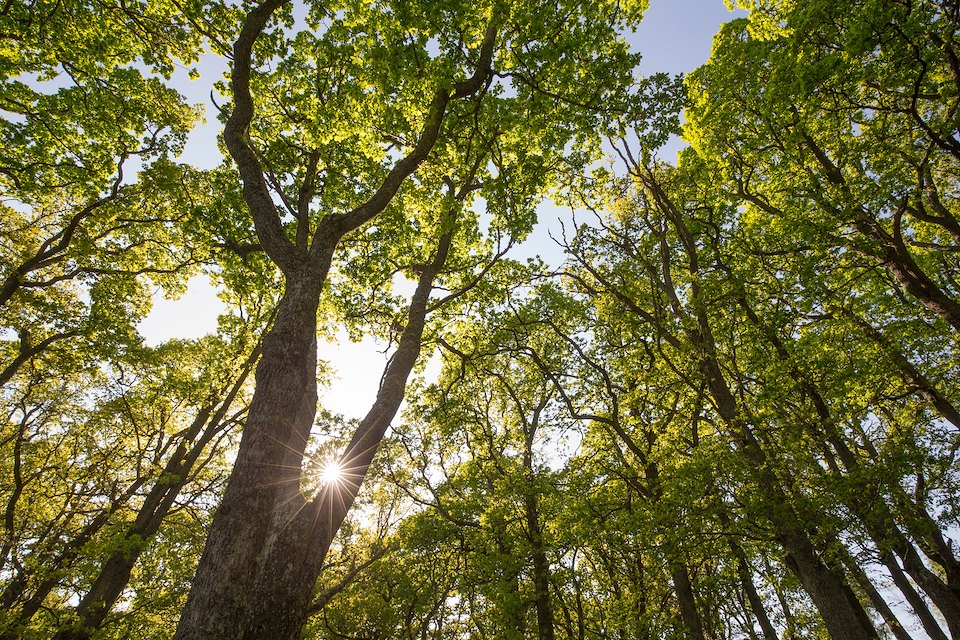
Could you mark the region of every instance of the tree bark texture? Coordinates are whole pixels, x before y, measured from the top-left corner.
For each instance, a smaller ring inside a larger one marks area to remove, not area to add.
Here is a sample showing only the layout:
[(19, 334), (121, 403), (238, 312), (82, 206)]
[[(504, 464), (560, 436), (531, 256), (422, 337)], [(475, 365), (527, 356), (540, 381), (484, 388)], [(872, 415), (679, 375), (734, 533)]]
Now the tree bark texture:
[(302, 463), (316, 409), (316, 316), (321, 279), (307, 276), (289, 281), (273, 327), (264, 340), (263, 355), (257, 370), (257, 387), (227, 492), (216, 515), (176, 637), (182, 639), (296, 640), (309, 612), (313, 591), (324, 559), (336, 533), (358, 493), (379, 444), (403, 400), (406, 381), (418, 357), (433, 280), (443, 266), (450, 247), (453, 230), (441, 237), (435, 259), (424, 268), (410, 305), (408, 320), (373, 406), (361, 422), (340, 459), (344, 480), (326, 486), (315, 499), (307, 500), (300, 490)]
[[(233, 471), (214, 521), (175, 637), (179, 639), (271, 637), (256, 635), (257, 628), (271, 621), (250, 620), (253, 593), (302, 578), (306, 558), (290, 556), (278, 564), (273, 552), (276, 545), (295, 543), (303, 554), (310, 548), (307, 540), (290, 541), (289, 526), (305, 506), (300, 490), (301, 462), (316, 411), (317, 394), (316, 371), (316, 317), (321, 285), (320, 277), (288, 278), (273, 327), (264, 338), (262, 357), (256, 372), (256, 388)], [(287, 618), (289, 610), (306, 609), (313, 588), (311, 583), (297, 602), (289, 602), (274, 614)], [(295, 637), (289, 628), (276, 631), (272, 638)], [(293, 623), (298, 631), (302, 620)]]
[(693, 640), (706, 640), (700, 616), (696, 604), (693, 587), (688, 574), (686, 566), (677, 563), (672, 570), (671, 576), (674, 586), (680, 610), (681, 620), (688, 633)]

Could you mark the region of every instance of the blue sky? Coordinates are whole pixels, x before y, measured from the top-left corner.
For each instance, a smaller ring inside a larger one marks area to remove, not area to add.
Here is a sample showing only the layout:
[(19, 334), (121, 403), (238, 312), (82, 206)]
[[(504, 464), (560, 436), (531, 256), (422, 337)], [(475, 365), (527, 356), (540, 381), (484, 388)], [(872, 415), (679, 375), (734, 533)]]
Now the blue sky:
[(725, 6), (723, 0), (651, 0), (650, 7), (636, 33), (631, 35), (629, 39), (644, 56), (640, 69), (646, 74), (665, 72), (673, 74), (692, 71), (705, 62), (710, 56), (713, 35), (718, 31), (721, 24), (739, 16), (747, 15), (742, 11), (730, 12)]

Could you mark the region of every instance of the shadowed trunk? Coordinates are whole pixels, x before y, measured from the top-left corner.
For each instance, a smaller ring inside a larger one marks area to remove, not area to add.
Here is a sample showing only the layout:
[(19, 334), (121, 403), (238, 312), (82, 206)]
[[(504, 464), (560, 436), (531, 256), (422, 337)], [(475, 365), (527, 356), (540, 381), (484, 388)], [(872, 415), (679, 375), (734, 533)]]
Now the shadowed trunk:
[(873, 584), (869, 577), (848, 550), (842, 548), (838, 550), (842, 560), (847, 569), (857, 582), (869, 599), (874, 608), (883, 618), (896, 640), (911, 640), (911, 636), (906, 631), (886, 601)]
[(705, 638), (699, 613), (697, 609), (693, 588), (685, 566), (679, 564), (673, 568), (671, 575), (680, 609), (681, 619), (690, 636), (695, 640), (705, 640)]
[[(287, 278), (286, 289), (278, 307), (275, 324), (264, 338), (262, 357), (256, 372), (256, 390), (249, 412), (236, 461), (223, 498), (215, 516), (192, 588), (178, 628), (177, 638), (245, 638), (248, 630), (248, 615), (254, 603), (250, 600), (253, 589), (274, 581), (280, 573), (302, 563), (291, 557), (288, 566), (265, 565), (270, 550), (304, 506), (300, 490), (300, 465), (315, 414), (317, 398), (316, 365), (316, 317), (321, 280), (305, 273), (304, 277)], [(308, 587), (301, 606), (304, 611), (312, 591)], [(283, 606), (278, 613), (286, 616), (289, 609)], [(289, 630), (286, 635), (276, 634), (276, 638), (291, 637)], [(290, 603), (290, 609), (296, 609), (300, 603)]]
[(308, 501), (301, 491), (302, 464), (316, 409), (316, 312), (319, 294), (318, 278), (301, 277), (288, 283), (274, 326), (265, 339), (262, 358), (257, 370), (257, 387), (232, 476), (213, 525), (176, 637), (180, 640), (208, 638), (296, 640), (309, 612), (313, 591), (328, 549), (356, 496), (379, 445), (403, 399), (407, 379), (419, 355), (432, 282), (447, 259), (453, 230), (441, 237), (435, 259), (424, 268), (410, 305), (407, 322), (373, 405), (359, 425), (341, 457), (342, 481), (325, 486), (316, 498)]
[[(891, 486), (894, 502), (904, 505), (916, 522), (909, 530), (928, 557), (942, 567), (947, 583), (926, 567), (911, 541), (905, 536), (886, 502), (866, 499), (873, 491), (854, 491), (845, 493), (845, 503), (864, 523), (872, 539), (880, 546), (892, 550), (903, 559), (905, 569), (942, 612), (950, 630), (956, 637), (960, 631), (960, 605), (954, 585), (960, 581), (960, 569), (937, 524), (923, 508), (911, 502), (899, 486)], [(817, 427), (811, 429), (811, 435), (830, 443), (846, 471), (853, 476), (861, 467), (861, 461), (848, 444), (837, 425), (823, 396), (817, 386), (795, 366), (790, 365), (790, 375), (810, 398), (819, 419)], [(952, 422), (956, 410), (917, 369), (870, 324), (848, 311), (846, 315), (892, 358), (907, 379), (917, 385), (919, 393)], [(792, 358), (785, 343), (776, 332), (758, 317), (743, 295), (737, 299), (751, 323), (761, 329), (781, 359), (789, 363)], [(932, 619), (926, 606), (921, 600), (911, 601), (930, 637), (936, 638), (941, 629)], [(883, 560), (891, 571), (899, 572), (899, 567), (891, 556)], [(867, 441), (862, 446), (874, 458), (880, 457)], [(877, 603), (868, 589), (863, 587), (882, 615), (884, 605)], [(854, 575), (862, 585), (863, 577)], [(841, 470), (834, 465), (834, 472), (839, 474)]]
[(752, 572), (743, 549), (731, 540), (729, 544), (731, 551), (737, 559), (738, 573), (742, 588), (747, 596), (751, 610), (761, 629), (764, 640), (777, 640), (778, 636), (754, 583)]
[(894, 583), (901, 592), (915, 615), (920, 621), (926, 634), (934, 640), (948, 640), (936, 619), (927, 604), (904, 573), (891, 552), (885, 550), (881, 555), (881, 561), (888, 570)]

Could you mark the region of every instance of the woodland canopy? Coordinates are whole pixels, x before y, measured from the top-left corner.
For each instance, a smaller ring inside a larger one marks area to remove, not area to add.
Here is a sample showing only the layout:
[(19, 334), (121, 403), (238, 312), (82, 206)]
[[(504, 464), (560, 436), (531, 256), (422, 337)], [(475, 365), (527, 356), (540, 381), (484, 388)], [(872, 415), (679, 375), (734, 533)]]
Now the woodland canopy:
[[(113, 639), (690, 639), (960, 640), (960, 10), (957, 0), (736, 0), (747, 16), (722, 25), (708, 62), (685, 77), (638, 74), (639, 55), (625, 38), (647, 9), (646, 0), (378, 0), (211, 2), (176, 0), (31, 0), (4, 4), (0, 21), (0, 639), (108, 640)], [(349, 416), (334, 414), (316, 400), (336, 364), (317, 360), (317, 339), (344, 334), (376, 338), (389, 355), (375, 399)], [(176, 296), (199, 274), (215, 282), (225, 308), (215, 334), (151, 345), (137, 331), (158, 291)], [(202, 115), (170, 80), (205, 56), (221, 57), (229, 70), (215, 92), (223, 162), (201, 169), (179, 155)], [(516, 258), (516, 247), (529, 238), (545, 201), (562, 211), (561, 263)], [(661, 147), (676, 136), (686, 145), (672, 162)]]

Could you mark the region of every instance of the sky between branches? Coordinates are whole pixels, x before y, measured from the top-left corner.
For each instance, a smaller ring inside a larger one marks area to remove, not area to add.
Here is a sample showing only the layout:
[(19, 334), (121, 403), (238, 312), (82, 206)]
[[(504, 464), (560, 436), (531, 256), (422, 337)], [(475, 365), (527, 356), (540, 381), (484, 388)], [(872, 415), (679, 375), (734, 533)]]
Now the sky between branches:
[[(641, 25), (628, 39), (643, 56), (639, 71), (644, 74), (662, 73), (677, 74), (691, 72), (710, 57), (712, 38), (721, 24), (745, 13), (728, 11), (722, 0), (652, 0)], [(324, 408), (353, 417), (361, 416), (374, 397), (385, 361), (384, 346), (369, 338), (360, 343), (350, 343), (344, 334), (338, 344), (320, 344), (319, 357), (330, 362), (338, 374), (331, 388), (321, 391), (321, 404)], [(203, 276), (192, 279), (187, 293), (177, 300), (165, 300), (157, 293), (152, 311), (139, 326), (139, 331), (150, 344), (157, 344), (171, 338), (196, 338), (216, 330), (217, 317), (224, 309), (209, 281)], [(221, 127), (210, 99), (213, 86), (225, 69), (225, 61), (210, 54), (199, 62), (200, 79), (190, 80), (185, 69), (174, 74), (173, 85), (192, 101), (204, 105), (207, 122), (192, 132), (180, 160), (206, 169), (218, 165), (222, 158), (217, 142)], [(550, 229), (556, 229), (558, 218), (568, 215), (550, 206), (543, 206), (537, 228), (521, 249), (524, 255), (558, 253), (549, 235)], [(669, 160), (680, 146), (678, 142), (661, 152), (661, 156)]]

